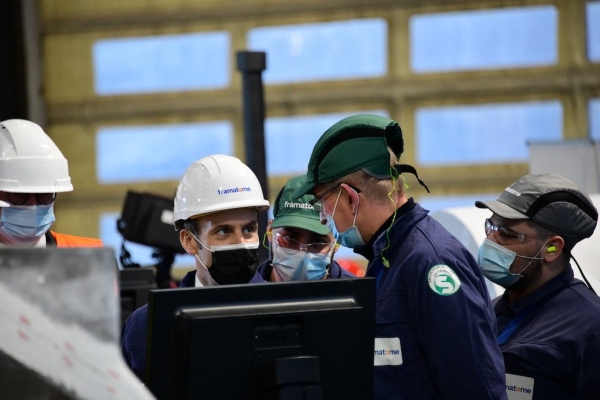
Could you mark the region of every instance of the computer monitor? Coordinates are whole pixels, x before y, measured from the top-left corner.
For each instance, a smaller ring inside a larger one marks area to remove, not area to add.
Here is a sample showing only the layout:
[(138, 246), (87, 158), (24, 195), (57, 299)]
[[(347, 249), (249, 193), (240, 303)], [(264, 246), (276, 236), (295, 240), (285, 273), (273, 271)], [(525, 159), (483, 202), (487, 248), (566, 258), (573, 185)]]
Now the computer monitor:
[(330, 399), (363, 400), (372, 398), (375, 306), (375, 282), (373, 278), (254, 284), (151, 291), (149, 296), (148, 347), (146, 366), (146, 384), (157, 399)]

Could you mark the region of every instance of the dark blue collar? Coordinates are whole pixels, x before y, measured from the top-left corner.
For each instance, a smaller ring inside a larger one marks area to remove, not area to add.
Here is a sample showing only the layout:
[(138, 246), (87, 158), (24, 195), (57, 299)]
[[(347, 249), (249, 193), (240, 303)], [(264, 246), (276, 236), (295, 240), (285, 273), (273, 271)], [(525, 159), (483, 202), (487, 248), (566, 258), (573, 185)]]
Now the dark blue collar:
[(192, 270), (187, 273), (186, 274), (181, 281), (179, 287), (195, 287), (195, 284), (196, 270)]
[(508, 290), (506, 290), (496, 305), (497, 312), (495, 313), (503, 312), (507, 309), (509, 309), (516, 314), (530, 308), (533, 305), (545, 300), (568, 284), (574, 279), (574, 274), (569, 264), (564, 271), (546, 283), (541, 287), (535, 291), (523, 297), (512, 302), (508, 302)]
[(407, 202), (397, 209), (395, 219), (393, 214), (384, 222), (367, 243), (355, 249), (354, 248), (354, 252), (364, 257), (371, 262), (375, 257), (375, 243), (380, 236), (391, 226), (393, 222), (397, 222), (402, 216), (407, 214), (412, 211), (415, 207), (416, 203), (414, 202), (413, 198), (409, 198)]

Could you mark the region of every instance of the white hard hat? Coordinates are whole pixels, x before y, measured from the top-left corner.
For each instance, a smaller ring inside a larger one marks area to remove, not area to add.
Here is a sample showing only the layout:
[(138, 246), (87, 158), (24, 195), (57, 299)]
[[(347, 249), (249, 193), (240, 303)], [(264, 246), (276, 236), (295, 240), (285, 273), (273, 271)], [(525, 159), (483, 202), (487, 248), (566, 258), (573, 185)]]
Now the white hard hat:
[(269, 206), (268, 200), (264, 199), (262, 188), (257, 178), (250, 168), (235, 157), (220, 154), (205, 157), (194, 162), (184, 173), (177, 188), (174, 204), (174, 217), (176, 229), (180, 227), (178, 223), (189, 218), (219, 211), (238, 208), (255, 208), (259, 210), (266, 210)]
[(66, 159), (55, 144), (39, 125), (26, 120), (13, 119), (0, 122), (0, 191), (19, 193), (51, 193), (72, 191), (73, 187), (68, 172), (68, 164)]

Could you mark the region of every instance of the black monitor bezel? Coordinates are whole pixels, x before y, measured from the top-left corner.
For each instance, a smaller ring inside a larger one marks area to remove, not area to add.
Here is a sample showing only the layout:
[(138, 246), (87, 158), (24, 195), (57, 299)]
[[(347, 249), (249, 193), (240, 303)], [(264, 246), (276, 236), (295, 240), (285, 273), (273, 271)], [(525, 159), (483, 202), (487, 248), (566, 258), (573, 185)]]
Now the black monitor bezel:
[[(149, 293), (147, 353), (145, 383), (158, 399), (166, 399), (170, 396), (169, 379), (171, 359), (169, 353), (171, 344), (172, 328), (164, 328), (172, 326), (177, 313), (183, 309), (200, 305), (205, 306), (225, 306), (243, 303), (271, 303), (280, 301), (311, 300), (333, 300), (343, 298), (352, 298), (356, 306), (362, 308), (364, 313), (359, 336), (365, 339), (362, 347), (357, 344), (352, 347), (360, 353), (361, 361), (360, 374), (366, 388), (363, 398), (367, 398), (372, 393), (373, 351), (375, 308), (375, 280), (370, 278), (302, 282), (268, 283), (178, 289), (154, 290)], [(323, 339), (338, 344), (338, 339), (328, 337), (327, 332), (323, 332)], [(338, 338), (341, 346), (342, 338)]]

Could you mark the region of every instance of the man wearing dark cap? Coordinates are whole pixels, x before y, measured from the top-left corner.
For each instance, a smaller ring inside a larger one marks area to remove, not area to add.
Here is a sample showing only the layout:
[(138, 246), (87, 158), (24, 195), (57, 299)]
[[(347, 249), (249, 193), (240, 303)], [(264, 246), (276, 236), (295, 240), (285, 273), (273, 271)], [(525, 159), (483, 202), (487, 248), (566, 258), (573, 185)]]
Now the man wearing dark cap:
[(356, 277), (343, 268), (336, 262), (332, 260), (337, 246), (332, 233), (329, 228), (320, 223), (319, 214), (309, 202), (315, 197), (308, 194), (298, 199), (291, 198), (291, 194), (307, 181), (305, 176), (291, 178), (280, 191), (275, 201), (274, 208), (274, 219), (268, 222), (267, 235), (271, 252), (271, 258), (260, 265), (251, 283), (350, 278)]
[(592, 235), (597, 223), (598, 213), (589, 197), (573, 182), (559, 175), (542, 174), (525, 176), (505, 189), (497, 201), (476, 201), (476, 207), (490, 209), (494, 214), (485, 221), (486, 238), (479, 250), (478, 260), (485, 277), (507, 289), (495, 304), (499, 343), (504, 357), (509, 398), (530, 399), (600, 399), (600, 298), (582, 282), (574, 277), (570, 264), (571, 252), (576, 243)]
[(311, 202), (317, 208), (341, 245), (352, 248), (369, 260), (366, 276), (375, 277), (377, 287), (374, 362), (374, 399), (506, 399), (504, 370), (501, 352), (497, 344), (493, 311), (482, 272), (467, 249), (406, 194), (404, 180), (399, 174), (406, 172), (413, 173), (422, 185), (413, 167), (398, 163), (403, 150), (402, 132), (396, 121), (376, 115), (356, 115), (341, 120), (326, 131), (315, 145), (308, 165), (307, 180), (292, 196), (298, 197), (310, 192), (316, 196)]

